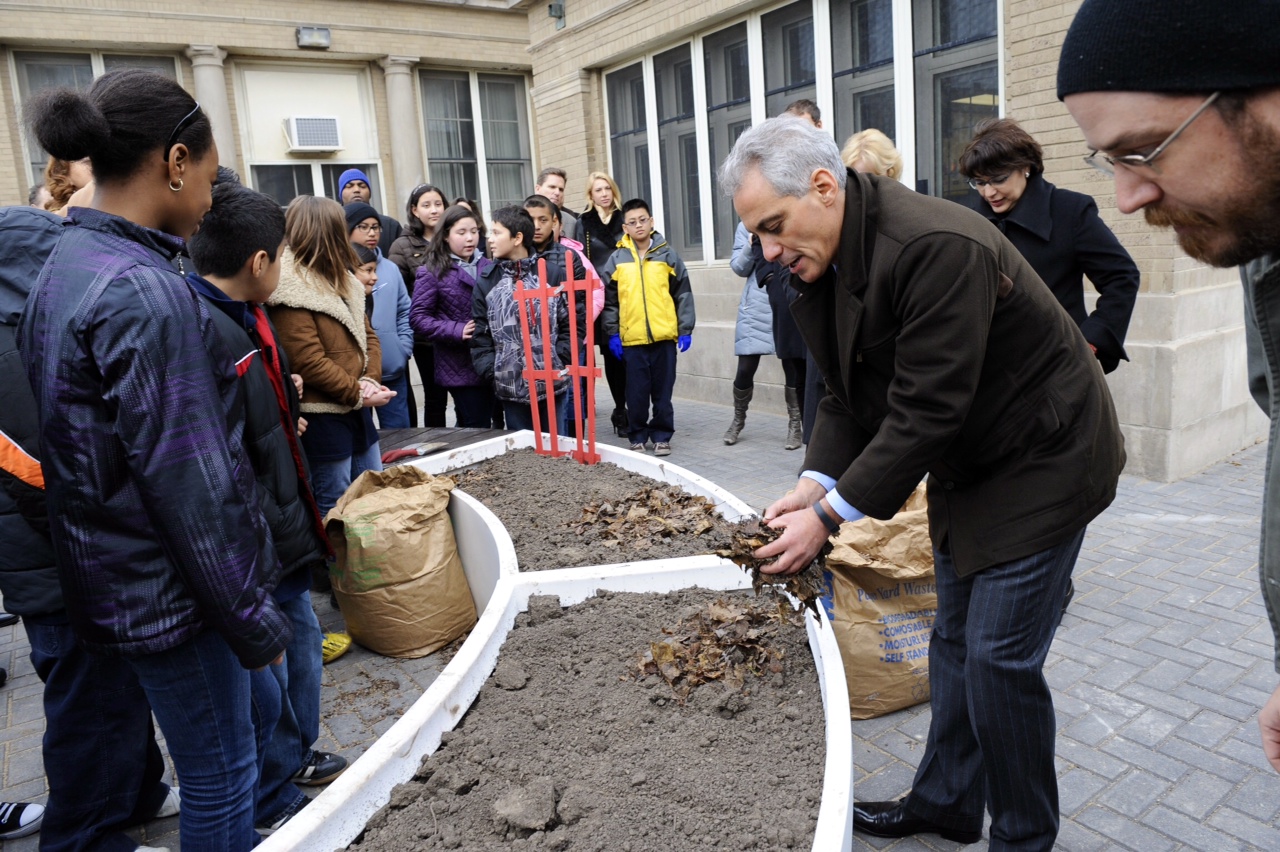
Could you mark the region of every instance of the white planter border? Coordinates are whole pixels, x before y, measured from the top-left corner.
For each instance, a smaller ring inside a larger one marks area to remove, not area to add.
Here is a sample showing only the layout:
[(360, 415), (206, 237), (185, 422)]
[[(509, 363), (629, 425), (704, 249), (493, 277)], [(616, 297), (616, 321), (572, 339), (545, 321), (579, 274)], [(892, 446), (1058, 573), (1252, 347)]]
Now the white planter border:
[[(749, 574), (725, 560), (709, 555), (520, 573), (509, 535), (493, 513), (467, 493), (455, 489), (448, 508), (480, 620), (449, 664), (415, 703), (311, 804), (257, 847), (262, 852), (341, 850), (357, 837), (370, 817), (390, 799), (392, 788), (411, 779), (423, 758), (439, 746), (442, 734), (456, 726), (495, 667), (500, 648), (531, 595), (556, 594), (565, 607), (589, 598), (599, 589), (620, 592), (664, 592), (694, 586), (726, 590), (750, 588)], [(806, 613), (806, 626), (817, 669), (824, 707), (826, 750), (823, 790), (812, 850), (851, 850), (853, 774), (852, 734), (844, 670), (831, 626), (822, 613), (818, 618)], [(600, 445), (601, 460), (710, 498), (732, 522), (755, 514), (750, 507), (715, 484), (679, 466), (624, 449)], [(414, 465), (439, 475), (534, 443), (533, 432), (521, 431), (415, 461)], [(561, 438), (562, 449), (575, 449), (576, 441)]]

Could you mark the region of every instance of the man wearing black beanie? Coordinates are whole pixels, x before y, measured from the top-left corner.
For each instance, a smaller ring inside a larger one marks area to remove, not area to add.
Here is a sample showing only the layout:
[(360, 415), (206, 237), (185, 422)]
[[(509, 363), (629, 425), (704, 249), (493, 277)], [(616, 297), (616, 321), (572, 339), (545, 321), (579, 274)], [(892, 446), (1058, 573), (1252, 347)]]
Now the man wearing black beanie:
[[(1271, 460), (1280, 434), (1280, 394), (1271, 391), (1280, 381), (1280, 61), (1274, 41), (1280, 18), (1280, 0), (1239, 0), (1226, 6), (1195, 0), (1085, 0), (1066, 35), (1058, 72), (1058, 95), (1081, 128), (1091, 150), (1085, 161), (1115, 178), (1117, 206), (1125, 214), (1143, 210), (1148, 224), (1174, 229), (1181, 248), (1194, 258), (1219, 267), (1240, 266), (1245, 292), (1245, 319), (1250, 391), (1272, 422), (1264, 494), (1259, 565), (1263, 596), (1276, 640), (1276, 669), (1280, 673), (1280, 465)], [(1259, 719), (1265, 756), (1280, 772), (1280, 686), (1262, 708)]]

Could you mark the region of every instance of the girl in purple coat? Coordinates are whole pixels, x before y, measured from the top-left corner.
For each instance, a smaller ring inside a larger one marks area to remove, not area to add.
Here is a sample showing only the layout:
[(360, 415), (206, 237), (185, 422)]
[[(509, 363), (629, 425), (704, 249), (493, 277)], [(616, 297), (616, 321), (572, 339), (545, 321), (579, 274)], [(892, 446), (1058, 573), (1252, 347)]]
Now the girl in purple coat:
[(473, 290), (481, 270), (492, 263), (478, 251), (479, 224), (474, 212), (457, 204), (445, 210), (423, 265), (417, 270), (410, 313), (411, 328), (435, 345), (434, 379), (439, 386), (447, 389), (453, 400), (457, 427), (490, 428), (492, 423), (493, 393), (491, 384), (481, 379), (472, 365), (470, 342), (474, 333), (472, 314)]

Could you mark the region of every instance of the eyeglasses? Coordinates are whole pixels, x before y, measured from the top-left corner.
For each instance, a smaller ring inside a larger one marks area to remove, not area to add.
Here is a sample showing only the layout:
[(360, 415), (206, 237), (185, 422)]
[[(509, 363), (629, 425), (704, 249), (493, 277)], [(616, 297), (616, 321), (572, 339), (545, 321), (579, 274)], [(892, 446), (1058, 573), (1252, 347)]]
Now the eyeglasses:
[(987, 179), (971, 178), (967, 180), (967, 184), (974, 190), (978, 190), (989, 185), (996, 186), (1003, 185), (1010, 177), (1013, 172), (1009, 172)]
[(163, 152), (163, 158), (167, 163), (170, 152), (177, 143), (179, 136), (183, 131), (197, 120), (200, 114), (200, 104), (197, 102), (192, 110), (179, 121), (170, 135)]
[(1133, 154), (1113, 157), (1094, 149), (1083, 159), (1086, 163), (1106, 175), (1113, 176), (1117, 164), (1130, 168), (1149, 167), (1186, 129), (1198, 117), (1220, 96), (1221, 91), (1217, 91), (1212, 94), (1179, 126), (1159, 145), (1150, 153), (1146, 155)]
[(653, 220), (650, 218), (642, 218), (634, 220), (624, 221), (624, 225), (630, 227), (637, 227), (649, 224)]
[(365, 233), (379, 232), (382, 227), (380, 223), (375, 222), (369, 223), (359, 223), (355, 226), (354, 230)]

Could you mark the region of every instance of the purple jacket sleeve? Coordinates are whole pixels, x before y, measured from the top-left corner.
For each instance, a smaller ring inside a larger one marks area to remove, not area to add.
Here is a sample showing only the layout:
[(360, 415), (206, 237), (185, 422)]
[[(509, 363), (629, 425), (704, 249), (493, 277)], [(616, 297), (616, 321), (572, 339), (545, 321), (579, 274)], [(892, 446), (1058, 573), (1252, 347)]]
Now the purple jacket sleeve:
[(410, 320), (413, 330), (433, 342), (463, 343), (462, 332), (466, 321), (460, 322), (448, 318), (443, 315), (441, 290), (446, 285), (439, 277), (429, 272), (425, 266), (419, 268), (416, 279), (413, 299), (410, 311)]

